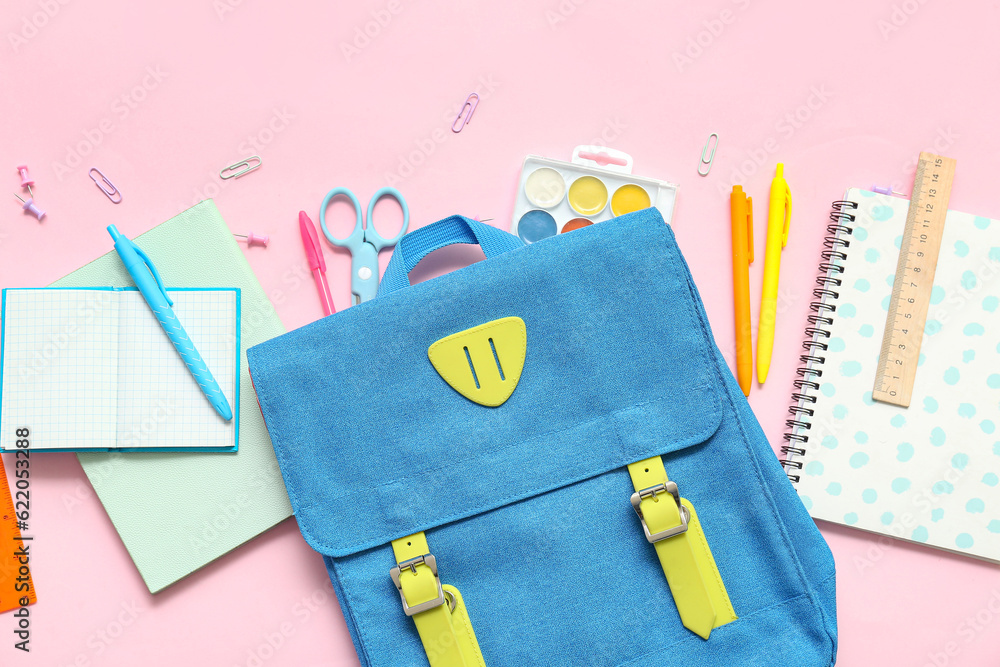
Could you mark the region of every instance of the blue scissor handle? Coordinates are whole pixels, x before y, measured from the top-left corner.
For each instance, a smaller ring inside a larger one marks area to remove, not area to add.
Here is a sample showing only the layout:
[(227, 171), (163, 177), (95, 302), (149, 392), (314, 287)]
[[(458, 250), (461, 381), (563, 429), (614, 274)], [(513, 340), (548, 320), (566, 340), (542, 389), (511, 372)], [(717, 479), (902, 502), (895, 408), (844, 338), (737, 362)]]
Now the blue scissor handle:
[[(329, 191), (321, 204), (320, 221), (324, 235), (331, 244), (348, 248), (352, 255), (351, 270), (351, 290), (355, 297), (355, 303), (367, 301), (376, 296), (379, 280), (378, 253), (381, 249), (395, 245), (407, 231), (409, 219), (408, 207), (400, 192), (393, 187), (385, 187), (376, 192), (369, 204), (367, 211), (368, 227), (364, 227), (360, 202), (351, 190), (343, 187), (338, 187)], [(339, 194), (349, 198), (356, 213), (356, 223), (354, 229), (346, 238), (340, 239), (333, 237), (326, 224), (325, 215), (330, 201)], [(374, 208), (378, 201), (385, 196), (393, 197), (401, 207), (403, 214), (403, 223), (398, 234), (389, 240), (383, 238), (375, 229), (372, 219)]]
[[(353, 253), (357, 252), (365, 241), (365, 231), (363, 225), (361, 204), (352, 191), (343, 187), (338, 187), (329, 191), (321, 204), (320, 219), (322, 231), (329, 242), (334, 245), (347, 248)], [(354, 229), (346, 238), (340, 239), (334, 237), (326, 225), (325, 216), (328, 206), (332, 199), (340, 194), (349, 198), (356, 213), (356, 223)]]
[[(393, 246), (398, 242), (407, 231), (409, 219), (409, 213), (407, 204), (401, 193), (395, 188), (386, 186), (377, 191), (370, 201), (367, 211), (367, 224), (365, 240), (373, 245), (377, 251)], [(403, 214), (403, 222), (398, 234), (391, 239), (384, 239), (375, 228), (373, 217), (373, 212), (376, 204), (382, 197), (392, 197), (399, 205)]]

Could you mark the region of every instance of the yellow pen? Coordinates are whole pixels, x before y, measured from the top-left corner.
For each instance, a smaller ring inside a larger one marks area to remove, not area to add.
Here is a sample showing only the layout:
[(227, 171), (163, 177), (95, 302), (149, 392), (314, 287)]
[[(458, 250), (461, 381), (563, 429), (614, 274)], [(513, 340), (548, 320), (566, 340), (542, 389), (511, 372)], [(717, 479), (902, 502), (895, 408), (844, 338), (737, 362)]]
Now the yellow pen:
[(792, 202), (790, 190), (783, 176), (783, 163), (777, 163), (776, 174), (771, 184), (762, 295), (757, 346), (757, 370), (758, 382), (763, 384), (767, 378), (773, 349), (781, 253), (787, 243)]

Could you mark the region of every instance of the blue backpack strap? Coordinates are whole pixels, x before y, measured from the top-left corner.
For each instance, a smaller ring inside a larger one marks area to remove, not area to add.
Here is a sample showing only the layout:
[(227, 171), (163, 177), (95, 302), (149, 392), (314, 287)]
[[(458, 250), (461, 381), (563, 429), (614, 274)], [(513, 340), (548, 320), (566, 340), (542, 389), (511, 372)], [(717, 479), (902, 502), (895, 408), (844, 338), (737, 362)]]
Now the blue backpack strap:
[(380, 283), (377, 296), (382, 296), (391, 292), (410, 286), (408, 274), (425, 256), (437, 249), (454, 244), (470, 244), (479, 245), (488, 259), (508, 251), (523, 247), (524, 243), (516, 236), (492, 226), (461, 216), (455, 215), (415, 230), (403, 236), (397, 245)]

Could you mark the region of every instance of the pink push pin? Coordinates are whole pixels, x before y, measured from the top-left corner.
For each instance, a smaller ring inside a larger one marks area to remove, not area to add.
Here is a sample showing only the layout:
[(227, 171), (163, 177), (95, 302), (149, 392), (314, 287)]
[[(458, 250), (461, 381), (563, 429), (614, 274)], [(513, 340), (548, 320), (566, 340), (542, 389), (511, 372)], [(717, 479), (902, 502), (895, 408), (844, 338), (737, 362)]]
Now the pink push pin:
[(20, 196), (15, 193), (15, 197), (22, 202), (23, 206), (22, 207), (24, 211), (30, 213), (36, 217), (39, 222), (47, 214), (36, 206), (32, 198), (25, 202)]
[(249, 247), (256, 245), (267, 247), (269, 240), (269, 235), (257, 235), (251, 231), (246, 235), (238, 234), (234, 234), (235, 237), (244, 239)]
[(33, 199), (33, 194), (30, 186), (34, 184), (34, 180), (29, 177), (27, 165), (22, 164), (17, 166), (18, 172), (22, 180), (21, 185), (22, 188), (27, 188), (29, 194)]

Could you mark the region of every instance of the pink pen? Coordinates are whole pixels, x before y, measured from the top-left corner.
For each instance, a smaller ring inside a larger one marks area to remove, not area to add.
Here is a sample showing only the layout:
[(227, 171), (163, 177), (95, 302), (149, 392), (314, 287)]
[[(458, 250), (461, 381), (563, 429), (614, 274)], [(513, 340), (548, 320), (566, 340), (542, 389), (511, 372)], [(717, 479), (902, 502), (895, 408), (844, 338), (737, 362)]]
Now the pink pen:
[(314, 224), (304, 211), (299, 212), (299, 225), (308, 261), (318, 288), (324, 311), (324, 315), (330, 315), (336, 311), (328, 283), (325, 275), (326, 271), (326, 265), (322, 250)]

